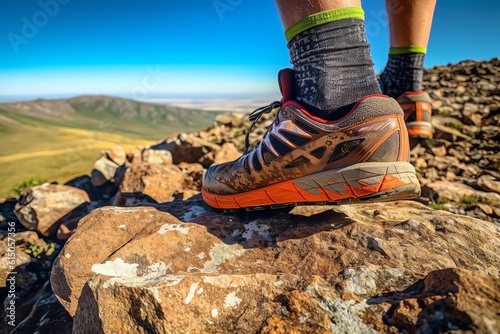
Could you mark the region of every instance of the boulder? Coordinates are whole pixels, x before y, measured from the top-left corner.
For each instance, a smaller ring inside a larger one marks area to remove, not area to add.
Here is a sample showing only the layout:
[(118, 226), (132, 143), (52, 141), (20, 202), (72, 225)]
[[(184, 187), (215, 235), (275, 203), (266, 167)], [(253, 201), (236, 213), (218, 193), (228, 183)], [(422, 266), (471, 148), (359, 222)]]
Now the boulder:
[(55, 233), (60, 225), (69, 221), (81, 218), (89, 212), (90, 208), (90, 199), (85, 191), (71, 186), (55, 184), (45, 184), (26, 189), (21, 195), (18, 202), (15, 207), (15, 214), (21, 223), (29, 230), (35, 230), (45, 236)]
[(134, 164), (128, 168), (120, 185), (120, 195), (115, 198), (114, 205), (125, 205), (130, 206), (143, 201), (156, 203), (157, 202), (164, 202), (173, 200), (176, 193), (182, 191), (183, 187), (183, 175), (180, 169), (175, 165), (151, 163)]
[[(74, 319), (73, 333), (103, 332), (138, 333), (155, 332), (226, 333), (342, 332), (347, 333), (396, 332), (409, 328), (426, 328), (418, 322), (392, 320), (391, 301), (376, 299), (382, 294), (405, 290), (436, 271), (448, 268), (466, 269), (458, 275), (485, 277), (474, 290), (469, 286), (463, 303), (447, 303), (445, 312), (429, 319), (431, 327), (446, 324), (449, 329), (496, 328), (500, 320), (493, 310), (481, 318), (473, 307), (497, 306), (500, 259), (499, 228), (490, 223), (441, 211), (436, 211), (412, 201), (358, 205), (299, 207), (288, 210), (225, 214), (212, 210), (198, 196), (186, 201), (177, 201), (149, 207), (121, 208), (109, 207), (96, 210), (81, 220), (76, 233), (70, 238), (54, 264), (51, 279), (55, 294)], [(459, 300), (465, 294), (460, 290), (450, 290), (450, 280), (433, 280), (432, 289), (407, 297), (453, 299), (447, 295), (451, 291)], [(480, 301), (472, 301), (472, 291), (483, 291)], [(469, 319), (465, 326), (457, 316), (459, 312)], [(432, 306), (429, 302), (421, 308), (432, 314)]]

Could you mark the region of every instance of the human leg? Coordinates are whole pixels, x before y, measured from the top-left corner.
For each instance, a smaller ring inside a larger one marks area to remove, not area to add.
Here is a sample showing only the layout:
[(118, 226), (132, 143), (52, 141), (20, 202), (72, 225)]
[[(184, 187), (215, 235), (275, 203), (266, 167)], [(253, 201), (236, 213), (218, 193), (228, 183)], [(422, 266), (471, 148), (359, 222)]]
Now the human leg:
[(424, 58), (426, 53), (436, 0), (386, 0), (386, 4), (390, 30), (390, 49), (388, 62), (380, 78), (384, 93), (397, 99), (404, 111), (410, 136), (425, 138), (433, 137), (430, 119), (432, 110), (428, 94), (424, 92), (422, 87)]
[(359, 0), (323, 0), (319, 1), (283, 0), (277, 0), (278, 8), (283, 22), (295, 78), (295, 98), (317, 116), (331, 120), (338, 116), (337, 109), (358, 101), (363, 96), (380, 93), (375, 77), (369, 43), (366, 38), (363, 12)]

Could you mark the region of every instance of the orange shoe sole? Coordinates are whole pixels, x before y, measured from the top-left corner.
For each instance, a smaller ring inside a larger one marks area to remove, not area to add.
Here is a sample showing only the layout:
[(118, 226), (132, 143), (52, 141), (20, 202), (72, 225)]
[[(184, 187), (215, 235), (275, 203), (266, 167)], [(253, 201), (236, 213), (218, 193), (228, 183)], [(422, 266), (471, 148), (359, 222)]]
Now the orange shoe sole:
[(407, 162), (395, 162), (391, 163), (379, 162), (371, 162), (369, 163), (360, 163), (350, 166), (309, 175), (296, 179), (281, 182), (257, 189), (237, 194), (223, 195), (214, 194), (202, 189), (202, 195), (207, 204), (215, 208), (228, 210), (239, 209), (255, 210), (260, 209), (279, 208), (284, 206), (297, 205), (339, 204), (360, 201), (388, 201), (417, 198), (420, 194), (420, 186), (415, 174), (415, 168)]

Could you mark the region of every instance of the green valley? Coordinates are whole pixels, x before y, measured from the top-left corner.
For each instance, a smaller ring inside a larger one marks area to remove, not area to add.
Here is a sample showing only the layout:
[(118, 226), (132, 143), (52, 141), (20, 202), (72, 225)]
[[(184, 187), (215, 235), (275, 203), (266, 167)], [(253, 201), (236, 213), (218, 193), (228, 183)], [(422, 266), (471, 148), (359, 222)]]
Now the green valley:
[(0, 197), (15, 195), (11, 191), (14, 185), (31, 178), (45, 179), (51, 181), (65, 182), (77, 176), (89, 173), (95, 160), (99, 155), (101, 150), (108, 149), (118, 144), (127, 149), (149, 145), (166, 137), (182, 132), (192, 132), (212, 125), (214, 117), (220, 112), (200, 110), (153, 104), (108, 96), (81, 96), (76, 98), (55, 100), (37, 100), (11, 103), (0, 103)]

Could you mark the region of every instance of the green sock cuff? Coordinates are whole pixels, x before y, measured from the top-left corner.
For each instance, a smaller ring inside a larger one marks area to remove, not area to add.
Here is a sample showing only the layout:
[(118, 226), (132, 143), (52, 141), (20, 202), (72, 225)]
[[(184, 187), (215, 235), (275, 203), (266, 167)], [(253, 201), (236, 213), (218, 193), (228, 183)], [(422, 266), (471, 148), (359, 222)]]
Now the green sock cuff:
[(409, 45), (411, 46), (399, 47), (391, 47), (389, 53), (394, 55), (405, 54), (419, 53), (426, 54), (426, 48), (419, 46), (413, 45)]
[(285, 35), (287, 42), (302, 32), (313, 27), (332, 22), (347, 19), (359, 19), (364, 20), (364, 12), (362, 8), (358, 7), (343, 7), (345, 8), (340, 8), (321, 12), (313, 14), (303, 18), (295, 23), (291, 26), (285, 31)]

